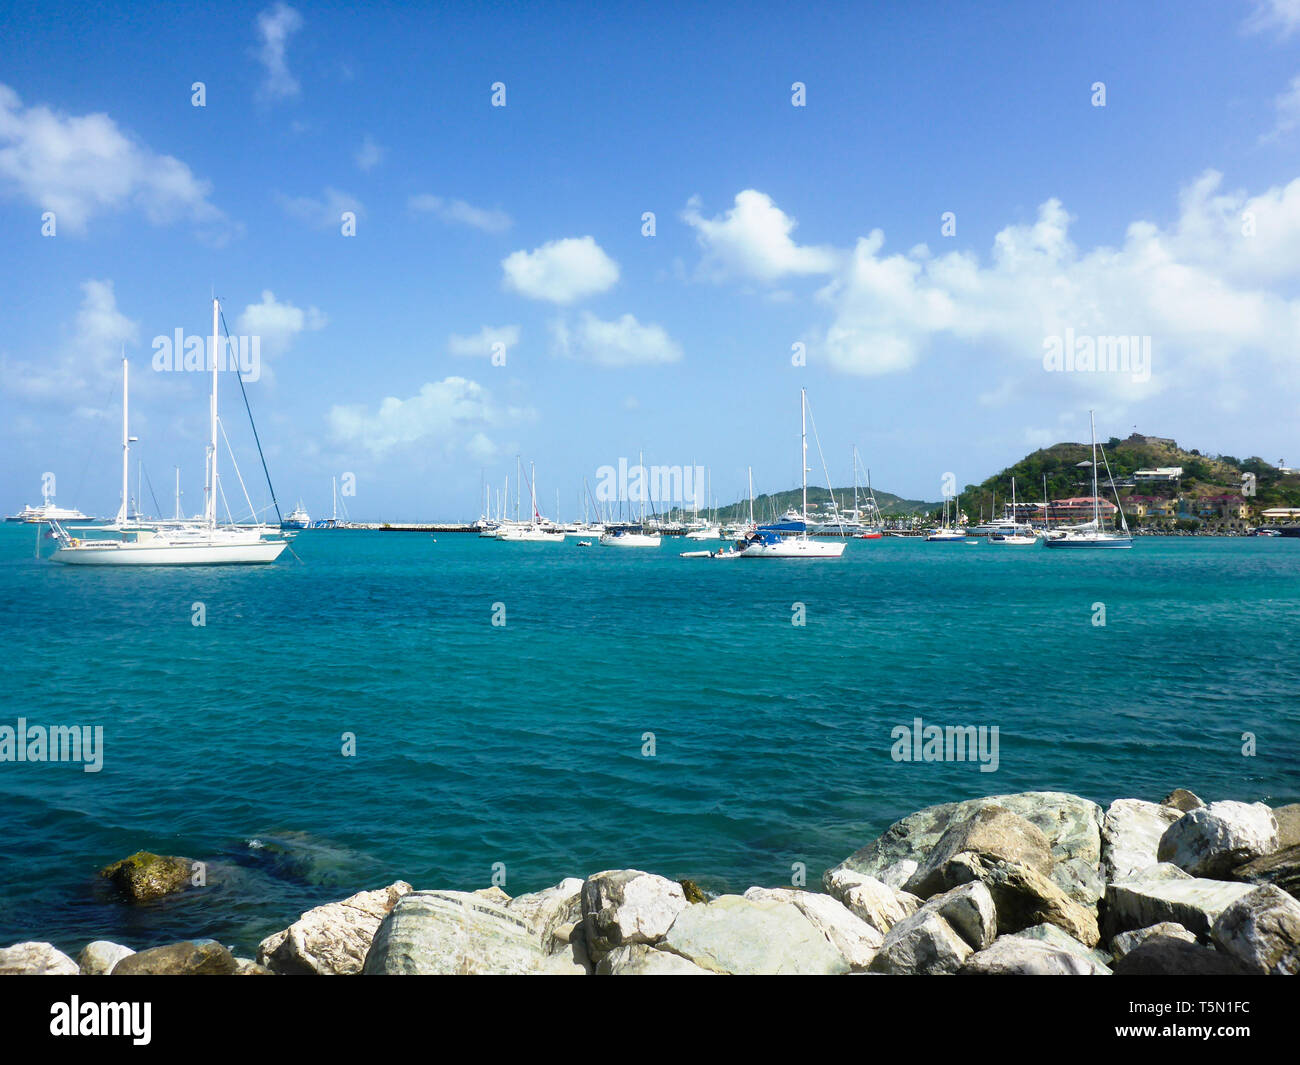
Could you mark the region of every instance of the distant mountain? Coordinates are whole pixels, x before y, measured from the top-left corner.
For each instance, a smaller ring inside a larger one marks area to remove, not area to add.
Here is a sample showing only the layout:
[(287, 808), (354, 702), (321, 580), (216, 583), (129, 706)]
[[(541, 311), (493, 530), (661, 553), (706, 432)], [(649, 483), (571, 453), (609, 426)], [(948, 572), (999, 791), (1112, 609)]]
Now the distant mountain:
[[(802, 501), (802, 490), (797, 489), (755, 496), (753, 510), (756, 520), (763, 521), (778, 517), (792, 507), (798, 511)], [(892, 493), (875, 490), (874, 494), (883, 515), (887, 517), (926, 514), (942, 504), (904, 498)], [(749, 503), (748, 498), (718, 509), (718, 518), (725, 522), (748, 519)], [(809, 515), (815, 517), (832, 497), (826, 488), (808, 486)], [(850, 486), (833, 489), (834, 495), (841, 509), (851, 510), (854, 498), (854, 488)], [(859, 485), (858, 492), (860, 504), (866, 507), (866, 491)]]

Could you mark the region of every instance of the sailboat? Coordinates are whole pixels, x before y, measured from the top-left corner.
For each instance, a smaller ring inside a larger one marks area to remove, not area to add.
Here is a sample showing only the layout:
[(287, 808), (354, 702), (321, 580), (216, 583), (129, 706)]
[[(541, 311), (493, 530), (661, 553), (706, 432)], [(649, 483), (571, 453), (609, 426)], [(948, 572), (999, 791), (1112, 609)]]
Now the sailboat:
[[(740, 556), (746, 558), (824, 558), (841, 557), (847, 545), (844, 540), (832, 541), (810, 539), (806, 519), (801, 516), (799, 520), (783, 519), (768, 525), (759, 525), (737, 545)], [(807, 514), (807, 413), (806, 389), (801, 389), (802, 491), (802, 516)]]
[(1089, 522), (1048, 534), (1044, 542), (1048, 548), (1114, 549), (1127, 549), (1132, 547), (1132, 540), (1103, 449), (1101, 453), (1115, 497), (1116, 507), (1123, 531), (1107, 530), (1104, 526), (1100, 510), (1100, 499), (1098, 495), (1097, 458), (1099, 447), (1096, 439), (1094, 411), (1090, 411), (1090, 422), (1092, 441), (1092, 493), (1093, 519)]
[(217, 521), (218, 480), (218, 439), (219, 301), (213, 298), (212, 371), (210, 399), (210, 432), (205, 477), (205, 512), (202, 520), (164, 523), (131, 522), (129, 512), (129, 457), (130, 443), (128, 409), (129, 385), (129, 365), (123, 357), (122, 497), (117, 517), (109, 528), (119, 533), (117, 538), (99, 537), (79, 538), (71, 536), (56, 520), (49, 523), (58, 546), (51, 557), (56, 562), (79, 565), (195, 565), (268, 563), (277, 559), (289, 543), (275, 528), (259, 524), (251, 526), (219, 525)]
[(535, 479), (535, 463), (530, 468), (530, 498), (532, 509), (532, 520), (527, 523), (517, 522), (500, 526), (496, 539), (505, 542), (547, 542), (556, 543), (565, 541), (564, 531), (543, 524), (537, 507)]
[[(639, 523), (631, 525), (607, 525), (605, 530), (600, 536), (598, 541), (601, 546), (627, 548), (658, 548), (662, 541), (660, 532), (649, 532), (646, 523), (644, 491), (643, 493)], [(643, 455), (639, 453), (638, 464), (640, 468), (644, 469)]]
[(1031, 546), (1037, 543), (1038, 537), (1025, 527), (1018, 524), (1016, 505), (1015, 477), (1012, 477), (1012, 508), (1011, 512), (1012, 522), (1009, 531), (1002, 531), (990, 533), (987, 543), (1005, 546)]
[(941, 527), (931, 532), (926, 538), (926, 542), (964, 542), (967, 535), (967, 530), (959, 524), (960, 520), (959, 493), (952, 500), (952, 519), (950, 525), (949, 516), (949, 501), (945, 497), (943, 520)]

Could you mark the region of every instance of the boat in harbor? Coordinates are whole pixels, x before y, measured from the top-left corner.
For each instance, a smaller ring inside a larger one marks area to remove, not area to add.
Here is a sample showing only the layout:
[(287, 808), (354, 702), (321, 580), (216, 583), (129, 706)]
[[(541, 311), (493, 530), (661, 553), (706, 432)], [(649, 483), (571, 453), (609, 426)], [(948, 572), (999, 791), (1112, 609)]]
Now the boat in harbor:
[[(129, 520), (129, 454), (132, 438), (129, 434), (129, 365), (123, 357), (122, 493), (118, 514), (112, 525), (98, 529), (74, 530), (84, 535), (75, 537), (56, 520), (49, 523), (58, 546), (50, 558), (63, 564), (111, 566), (134, 565), (156, 566), (171, 565), (255, 564), (274, 562), (289, 544), (279, 529), (263, 524), (219, 524), (216, 517), (219, 494), (218, 459), (218, 374), (221, 363), (219, 343), (219, 301), (214, 297), (211, 362), (210, 429), (205, 478), (205, 511), (202, 519), (162, 522), (146, 522)], [(117, 535), (106, 537), (85, 535), (104, 528)]]
[(535, 464), (530, 469), (530, 497), (532, 517), (528, 522), (515, 521), (511, 522), (502, 522), (497, 529), (495, 539), (502, 542), (519, 542), (562, 543), (567, 538), (564, 530), (556, 527), (542, 519), (537, 505), (535, 479)]
[(1000, 529), (989, 534), (987, 542), (994, 545), (1003, 546), (1032, 546), (1036, 544), (1039, 538), (1033, 529), (1018, 522), (1016, 518), (1016, 490), (1015, 479), (1013, 476), (1012, 483), (1011, 524), (1008, 528)]
[[(1091, 521), (1049, 532), (1044, 541), (1046, 547), (1056, 549), (1130, 549), (1133, 543), (1103, 448), (1099, 448), (1096, 437), (1094, 412), (1090, 410), (1090, 422), (1092, 441), (1092, 497), (1093, 517)], [(1115, 508), (1123, 531), (1107, 529), (1102, 516), (1098, 485), (1097, 460), (1099, 450), (1109, 478), (1112, 492), (1115, 497)]]
[(41, 506), (26, 505), (19, 513), (5, 518), (5, 522), (16, 522), (34, 524), (41, 524), (57, 521), (62, 523), (91, 522), (96, 520), (75, 508), (60, 507), (54, 503), (52, 496), (46, 495)]
[[(847, 545), (845, 540), (815, 540), (810, 537), (807, 522), (801, 516), (799, 520), (785, 519), (766, 525), (759, 525), (735, 545), (740, 558), (836, 558), (842, 555)], [(807, 408), (806, 389), (801, 389), (802, 495), (802, 514), (807, 515)]]
[(300, 500), (296, 506), (284, 519), (281, 523), (281, 528), (287, 530), (300, 530), (307, 529), (311, 524), (310, 516)]
[(967, 537), (967, 530), (960, 525), (960, 518), (959, 495), (955, 495), (951, 504), (952, 517), (950, 522), (949, 511), (949, 500), (945, 497), (942, 523), (940, 528), (934, 530), (925, 536), (926, 542), (965, 542)]
[[(658, 531), (651, 531), (646, 519), (645, 506), (645, 498), (641, 498), (640, 519), (634, 523), (607, 523), (598, 540), (600, 546), (622, 548), (658, 548), (662, 541), (662, 534)], [(644, 469), (644, 456), (638, 455), (638, 465)]]

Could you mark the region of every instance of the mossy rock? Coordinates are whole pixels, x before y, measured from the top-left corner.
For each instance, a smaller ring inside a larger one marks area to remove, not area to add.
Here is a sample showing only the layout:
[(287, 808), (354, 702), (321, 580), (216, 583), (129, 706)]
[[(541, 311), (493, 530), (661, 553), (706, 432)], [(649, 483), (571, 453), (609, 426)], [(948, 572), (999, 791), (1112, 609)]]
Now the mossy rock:
[(696, 882), (690, 879), (684, 879), (679, 882), (688, 903), (703, 903), (707, 902), (707, 898)]
[(99, 876), (110, 881), (131, 902), (144, 902), (174, 894), (185, 889), (189, 882), (192, 868), (191, 859), (177, 856), (161, 856), (147, 851), (140, 851), (100, 870)]

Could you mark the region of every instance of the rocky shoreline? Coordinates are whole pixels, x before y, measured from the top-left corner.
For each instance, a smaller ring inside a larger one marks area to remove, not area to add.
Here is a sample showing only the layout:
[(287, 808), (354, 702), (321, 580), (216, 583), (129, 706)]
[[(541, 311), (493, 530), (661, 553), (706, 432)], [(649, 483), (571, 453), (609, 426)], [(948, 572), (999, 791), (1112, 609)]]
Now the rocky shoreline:
[[(287, 928), (262, 940), (255, 958), (241, 958), (209, 938), (135, 951), (107, 940), (89, 943), (75, 960), (48, 943), (33, 941), (0, 948), (0, 974), (87, 975), (461, 974), (618, 975), (819, 974), (1300, 975), (1300, 804), (1278, 807), (1229, 801), (1209, 803), (1180, 788), (1158, 803), (1123, 797), (1103, 807), (1067, 792), (1024, 792), (932, 806), (904, 818), (823, 875), (822, 892), (794, 887), (752, 887), (743, 894), (706, 898), (694, 884), (635, 869), (607, 870), (513, 898), (497, 887), (468, 891), (415, 890), (404, 880), (309, 910)], [(141, 852), (101, 872), (131, 900), (183, 890), (189, 860)]]

